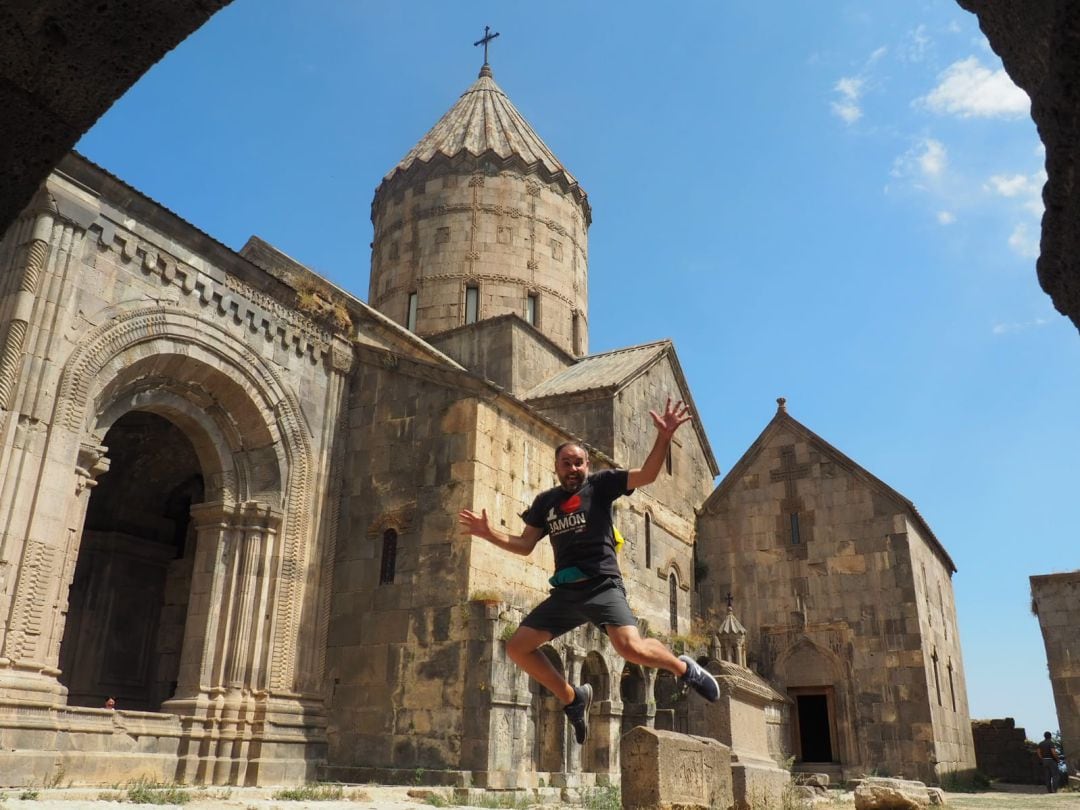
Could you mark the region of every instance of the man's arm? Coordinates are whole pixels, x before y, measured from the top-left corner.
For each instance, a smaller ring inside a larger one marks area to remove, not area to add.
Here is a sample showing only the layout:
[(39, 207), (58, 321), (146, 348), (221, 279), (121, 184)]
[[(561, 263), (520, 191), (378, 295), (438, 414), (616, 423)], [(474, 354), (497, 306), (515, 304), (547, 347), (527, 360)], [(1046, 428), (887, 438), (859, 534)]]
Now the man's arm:
[(526, 556), (530, 554), (544, 534), (542, 529), (526, 524), (521, 534), (516, 536), (494, 530), (491, 526), (485, 508), (479, 515), (469, 510), (463, 510), (459, 513), (458, 520), (463, 534), (480, 537), (503, 549), (519, 555)]
[(673, 406), (669, 396), (662, 414), (650, 409), (650, 413), (657, 431), (655, 442), (643, 465), (639, 468), (628, 471), (627, 489), (635, 489), (650, 484), (657, 478), (663, 466), (674, 434), (679, 427), (692, 419), (688, 406), (680, 401)]

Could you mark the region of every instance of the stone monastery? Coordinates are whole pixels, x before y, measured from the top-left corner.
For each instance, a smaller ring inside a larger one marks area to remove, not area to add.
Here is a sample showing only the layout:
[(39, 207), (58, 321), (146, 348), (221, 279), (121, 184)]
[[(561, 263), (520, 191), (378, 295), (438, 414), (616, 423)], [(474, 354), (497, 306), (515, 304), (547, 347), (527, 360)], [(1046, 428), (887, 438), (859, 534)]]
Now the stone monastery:
[(790, 756), (798, 768), (856, 777), (874, 770), (924, 779), (975, 767), (948, 553), (910, 502), (789, 415), (783, 402), (756, 442), (723, 479), (700, 421), (679, 432), (660, 480), (616, 505), (627, 590), (644, 629), (697, 656), (719, 674), (727, 703), (721, 712), (680, 691), (670, 676), (623, 663), (600, 632), (586, 627), (553, 641), (544, 651), (572, 680), (591, 683), (597, 695), (587, 745), (574, 745), (559, 706), (507, 661), (503, 641), (545, 592), (553, 558), (546, 542), (528, 559), (458, 535), (456, 512), (481, 506), (513, 533), (533, 496), (554, 484), (553, 449), (568, 438), (585, 440), (595, 467), (637, 464), (653, 443), (647, 412), (670, 396), (694, 403), (672, 343), (664, 341), (589, 354), (588, 237), (592, 213), (585, 191), (517, 111), (485, 64), (476, 82), (380, 182), (371, 207), (374, 230), (368, 303), (354, 298), (255, 236), (236, 253), (76, 153), (65, 158), (0, 242), (0, 783), (37, 785), (52, 772), (76, 783), (111, 783), (138, 776), (211, 784), (278, 784), (323, 779), (414, 780), (499, 787), (604, 783), (618, 778), (620, 734), (640, 724), (718, 737), (750, 778), (772, 778)]

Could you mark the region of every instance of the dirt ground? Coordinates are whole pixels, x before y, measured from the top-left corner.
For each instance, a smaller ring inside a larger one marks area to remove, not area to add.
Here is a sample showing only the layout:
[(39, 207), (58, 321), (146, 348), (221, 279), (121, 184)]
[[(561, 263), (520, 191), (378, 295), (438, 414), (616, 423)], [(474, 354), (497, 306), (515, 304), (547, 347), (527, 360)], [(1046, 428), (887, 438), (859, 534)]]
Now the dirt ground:
[[(325, 801), (291, 800), (276, 797), (271, 789), (247, 788), (184, 788), (189, 800), (182, 804), (142, 804), (125, 801), (122, 793), (108, 789), (53, 789), (34, 791), (15, 789), (0, 790), (0, 810), (126, 810), (130, 808), (182, 808), (194, 810), (428, 810), (432, 807), (471, 806), (475, 807), (555, 810), (590, 807), (600, 810), (614, 810), (610, 795), (603, 797), (606, 801), (583, 804), (562, 804), (555, 802), (532, 805), (495, 793), (484, 794), (468, 805), (453, 805), (448, 791), (437, 789), (419, 790), (414, 788), (385, 786), (346, 787), (342, 799)], [(948, 810), (1080, 810), (1080, 792), (1065, 792), (1049, 795), (1037, 786), (997, 785), (993, 791), (973, 794), (947, 793)], [(849, 792), (814, 805), (814, 810), (854, 810), (854, 796)]]

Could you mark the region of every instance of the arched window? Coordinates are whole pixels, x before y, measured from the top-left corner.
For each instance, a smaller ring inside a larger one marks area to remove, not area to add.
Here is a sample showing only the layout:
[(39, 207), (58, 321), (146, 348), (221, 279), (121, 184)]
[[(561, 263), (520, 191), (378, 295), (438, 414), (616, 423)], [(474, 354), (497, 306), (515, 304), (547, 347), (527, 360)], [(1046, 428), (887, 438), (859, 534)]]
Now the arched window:
[(383, 538), (382, 552), (379, 583), (384, 584), (393, 583), (395, 576), (398, 533), (395, 529), (390, 528), (384, 531)]
[(953, 670), (952, 664), (950, 659), (947, 666), (950, 693), (952, 709), (955, 713), (956, 709), (956, 700)]
[(651, 530), (652, 523), (650, 514), (646, 512), (645, 517), (644, 544), (645, 552), (645, 568), (650, 570), (652, 565)]
[(673, 572), (669, 574), (669, 605), (671, 632), (678, 633), (678, 591), (679, 589), (676, 574)]

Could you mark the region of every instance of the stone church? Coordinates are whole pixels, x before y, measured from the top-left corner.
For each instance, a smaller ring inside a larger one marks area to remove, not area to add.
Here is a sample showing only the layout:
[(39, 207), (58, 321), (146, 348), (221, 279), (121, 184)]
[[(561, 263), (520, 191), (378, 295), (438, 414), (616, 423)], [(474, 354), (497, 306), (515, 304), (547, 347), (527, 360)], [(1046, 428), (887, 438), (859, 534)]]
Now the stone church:
[[(618, 778), (618, 737), (636, 724), (715, 732), (669, 676), (624, 664), (600, 632), (583, 627), (543, 649), (572, 680), (591, 682), (598, 696), (587, 746), (570, 745), (560, 707), (507, 662), (502, 642), (545, 591), (552, 560), (546, 544), (524, 560), (458, 534), (454, 515), (463, 507), (482, 507), (509, 529), (535, 495), (553, 484), (553, 447), (570, 438), (586, 441), (596, 467), (634, 464), (653, 441), (647, 411), (669, 396), (694, 403), (673, 346), (667, 340), (599, 354), (588, 353), (588, 197), (496, 84), (486, 63), (477, 80), (378, 186), (374, 196), (370, 289), (366, 305), (255, 236), (236, 253), (78, 154), (65, 157), (0, 243), (0, 768), (6, 784), (33, 784), (59, 773), (78, 783), (111, 783), (138, 776), (212, 784), (278, 784), (322, 778), (410, 780), (502, 787), (595, 783)], [(910, 775), (973, 764), (953, 603), (950, 558), (908, 503), (788, 418), (713, 490), (719, 468), (700, 422), (679, 433), (661, 479), (616, 507), (631, 605), (647, 629), (711, 662), (743, 703), (761, 709), (752, 744), (727, 738), (762, 773), (793, 752), (800, 763), (832, 763), (847, 776), (884, 764)], [(764, 535), (783, 537), (791, 514), (792, 548), (769, 547)], [(732, 592), (746, 628), (722, 605)]]

